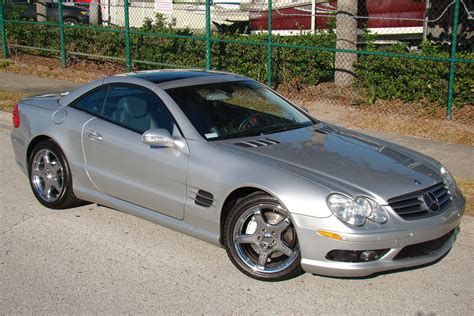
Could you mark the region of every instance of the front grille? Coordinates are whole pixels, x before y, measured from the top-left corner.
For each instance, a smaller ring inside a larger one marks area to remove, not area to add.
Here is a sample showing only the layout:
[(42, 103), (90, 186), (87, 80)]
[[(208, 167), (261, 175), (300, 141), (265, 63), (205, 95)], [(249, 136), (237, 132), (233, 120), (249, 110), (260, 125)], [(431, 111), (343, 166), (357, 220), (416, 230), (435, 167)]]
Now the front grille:
[(394, 258), (394, 260), (419, 257), (419, 256), (430, 255), (438, 251), (451, 237), (455, 232), (455, 228), (445, 235), (439, 238), (425, 242), (411, 245), (404, 247)]
[[(443, 182), (442, 182), (425, 189), (421, 190), (389, 199), (388, 202), (391, 207), (398, 215), (407, 220), (412, 220), (437, 215), (448, 209), (452, 203), (450, 193)], [(437, 199), (439, 203), (439, 208), (435, 211), (429, 209), (425, 202), (423, 196), (428, 192), (432, 193)]]

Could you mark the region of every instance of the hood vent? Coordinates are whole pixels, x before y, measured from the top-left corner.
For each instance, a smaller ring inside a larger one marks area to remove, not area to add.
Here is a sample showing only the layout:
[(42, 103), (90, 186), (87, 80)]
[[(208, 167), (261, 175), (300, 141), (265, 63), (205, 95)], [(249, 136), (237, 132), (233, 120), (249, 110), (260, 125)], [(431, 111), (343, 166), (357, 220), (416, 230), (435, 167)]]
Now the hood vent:
[(276, 140), (268, 138), (264, 138), (266, 139), (262, 139), (247, 141), (242, 141), (234, 144), (243, 147), (259, 147), (272, 145), (279, 144), (280, 142)]
[(205, 207), (209, 207), (213, 205), (214, 200), (213, 196), (214, 195), (209, 192), (203, 190), (199, 190), (195, 193), (195, 197), (193, 199), (197, 205)]
[(324, 125), (322, 127), (316, 128), (315, 127), (314, 131), (322, 134), (329, 134), (335, 132), (335, 131), (332, 127)]

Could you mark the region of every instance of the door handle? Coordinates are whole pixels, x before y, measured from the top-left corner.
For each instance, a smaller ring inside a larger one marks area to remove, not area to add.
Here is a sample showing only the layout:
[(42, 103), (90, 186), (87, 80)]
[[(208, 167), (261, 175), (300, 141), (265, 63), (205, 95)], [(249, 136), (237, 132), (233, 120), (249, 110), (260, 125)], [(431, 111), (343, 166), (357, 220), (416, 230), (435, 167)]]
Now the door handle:
[(101, 141), (103, 140), (102, 135), (100, 134), (96, 131), (89, 131), (87, 132), (86, 133), (87, 137), (92, 140)]

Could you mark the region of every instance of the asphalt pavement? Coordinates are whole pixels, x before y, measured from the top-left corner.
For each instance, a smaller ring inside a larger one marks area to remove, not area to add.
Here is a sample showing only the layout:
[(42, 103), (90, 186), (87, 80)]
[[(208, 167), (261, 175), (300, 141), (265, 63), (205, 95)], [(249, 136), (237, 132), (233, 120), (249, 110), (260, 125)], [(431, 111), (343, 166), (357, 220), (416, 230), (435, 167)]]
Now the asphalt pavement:
[(11, 123), (11, 114), (0, 112), (0, 231), (0, 314), (156, 314), (160, 313), (173, 314), (357, 314), (469, 315), (474, 309), (474, 274), (471, 267), (474, 257), (474, 218), (463, 217), (460, 235), (451, 252), (441, 261), (431, 266), (359, 279), (337, 279), (306, 274), (292, 280), (278, 283), (264, 283), (248, 278), (235, 269), (222, 249), (143, 220), (108, 208), (90, 205), (62, 211), (46, 209), (35, 200), (27, 180), (14, 161), (9, 138)]
[(58, 92), (73, 89), (81, 84), (75, 82), (56, 79), (50, 78), (41, 78), (29, 75), (17, 74), (7, 72), (3, 71), (0, 71), (0, 90), (22, 92), (32, 95), (46, 93)]

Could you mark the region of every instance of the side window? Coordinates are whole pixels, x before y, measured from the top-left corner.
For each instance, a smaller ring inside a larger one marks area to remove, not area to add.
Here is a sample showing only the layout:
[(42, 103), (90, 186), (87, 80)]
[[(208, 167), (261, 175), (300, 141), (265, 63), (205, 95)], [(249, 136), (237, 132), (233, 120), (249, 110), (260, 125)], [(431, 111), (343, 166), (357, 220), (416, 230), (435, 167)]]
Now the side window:
[(108, 92), (103, 111), (103, 116), (119, 124), (141, 133), (151, 129), (161, 128), (166, 129), (172, 134), (175, 125), (172, 117), (168, 110), (161, 100), (151, 92), (140, 87), (129, 85), (111, 85)]
[(104, 101), (107, 91), (108, 87), (102, 87), (83, 97), (73, 103), (72, 106), (79, 109), (86, 111), (92, 114), (100, 115), (101, 114)]

